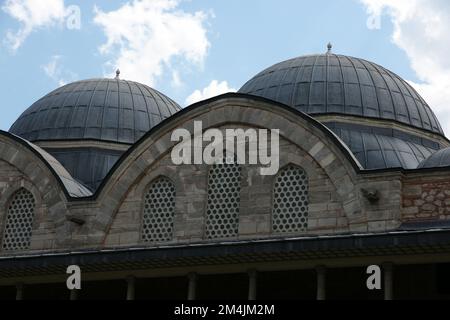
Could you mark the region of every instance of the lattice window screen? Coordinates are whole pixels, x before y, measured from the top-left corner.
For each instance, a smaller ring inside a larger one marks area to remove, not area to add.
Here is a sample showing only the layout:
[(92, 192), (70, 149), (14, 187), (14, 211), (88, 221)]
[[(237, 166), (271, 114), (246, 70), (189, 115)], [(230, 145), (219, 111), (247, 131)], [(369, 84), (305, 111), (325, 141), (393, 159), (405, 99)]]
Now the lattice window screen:
[(172, 240), (173, 236), (173, 224), (175, 204), (175, 187), (167, 178), (160, 178), (151, 184), (149, 190), (145, 196), (144, 203), (142, 238), (143, 242), (163, 242)]
[(306, 174), (301, 168), (294, 166), (288, 166), (280, 171), (275, 181), (274, 186), (272, 220), (272, 229), (274, 233), (295, 232), (307, 230), (308, 224), (308, 179)]
[(17, 191), (8, 208), (4, 231), (2, 244), (3, 250), (18, 250), (29, 249), (31, 242), (32, 230), (34, 218), (35, 204), (35, 200), (32, 194), (24, 188)]
[(239, 219), (240, 193), (241, 171), (241, 166), (235, 163), (231, 164), (225, 163), (212, 165), (209, 172), (208, 185), (208, 198), (207, 202), (205, 236), (208, 239), (233, 237), (238, 235)]

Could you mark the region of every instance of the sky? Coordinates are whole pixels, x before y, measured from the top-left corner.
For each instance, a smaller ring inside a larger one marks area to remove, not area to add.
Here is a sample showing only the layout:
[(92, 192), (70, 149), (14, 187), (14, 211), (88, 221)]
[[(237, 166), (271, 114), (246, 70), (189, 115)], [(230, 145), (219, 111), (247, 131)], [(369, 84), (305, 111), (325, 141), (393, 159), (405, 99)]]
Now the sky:
[(333, 43), (333, 52), (363, 58), (377, 63), (395, 72), (413, 85), (436, 113), (446, 133), (450, 137), (450, 63), (448, 56), (450, 46), (450, 2), (446, 0), (242, 0), (98, 0), (86, 1), (64, 0), (2, 0), (0, 7), (0, 91), (2, 98), (0, 108), (0, 129), (7, 130), (23, 111), (35, 101), (59, 86), (78, 80), (102, 77), (114, 77), (116, 68), (121, 69), (121, 78), (141, 82), (162, 92), (183, 106), (223, 93), (238, 90), (245, 82), (264, 69), (278, 62), (301, 55), (325, 52), (327, 43)]

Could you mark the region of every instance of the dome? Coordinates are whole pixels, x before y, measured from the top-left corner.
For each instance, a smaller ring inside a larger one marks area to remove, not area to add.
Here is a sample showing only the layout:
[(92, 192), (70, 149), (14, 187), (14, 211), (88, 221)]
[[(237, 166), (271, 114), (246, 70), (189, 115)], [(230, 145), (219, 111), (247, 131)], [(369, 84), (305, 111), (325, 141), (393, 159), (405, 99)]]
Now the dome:
[(179, 105), (172, 100), (156, 90), (136, 82), (117, 79), (95, 79), (79, 81), (65, 85), (53, 91), (37, 101), (22, 114), (10, 128), (10, 132), (40, 146), (58, 160), (73, 177), (93, 191), (97, 189), (115, 163), (128, 148), (152, 128), (181, 109)]
[(357, 58), (329, 53), (298, 57), (276, 64), (259, 73), (245, 84), (238, 92), (264, 97), (293, 107), (308, 114), (343, 114), (398, 121), (406, 125), (426, 130), (443, 135), (442, 129), (435, 115), (421, 96), (404, 80), (392, 72), (372, 62)]
[(360, 127), (348, 124), (332, 123), (325, 124), (347, 145), (363, 167), (367, 169), (401, 168), (410, 169), (415, 169), (419, 163), (441, 148), (439, 144), (426, 139), (421, 139), (414, 136), (405, 134), (397, 130), (388, 130), (391, 132), (386, 132), (386, 130), (373, 127)]
[(441, 148), (449, 144), (434, 113), (421, 96), (404, 80), (392, 72), (374, 63), (362, 59), (331, 53), (330, 47), (327, 53), (297, 57), (274, 65), (259, 73), (245, 84), (238, 92), (258, 96), (284, 104), (311, 115), (328, 127), (346, 144), (365, 169), (375, 169), (396, 168), (415, 169), (422, 161)]
[(179, 105), (161, 93), (145, 85), (135, 82), (117, 79), (90, 79), (67, 84), (53, 91), (37, 101), (22, 114), (12, 126), (9, 131), (31, 142), (54, 140), (98, 140), (131, 144), (135, 142), (146, 132), (163, 120), (181, 109)]
[(440, 150), (434, 153), (427, 158), (419, 164), (418, 168), (429, 168), (442, 167), (446, 167), (450, 166), (450, 147), (448, 147)]

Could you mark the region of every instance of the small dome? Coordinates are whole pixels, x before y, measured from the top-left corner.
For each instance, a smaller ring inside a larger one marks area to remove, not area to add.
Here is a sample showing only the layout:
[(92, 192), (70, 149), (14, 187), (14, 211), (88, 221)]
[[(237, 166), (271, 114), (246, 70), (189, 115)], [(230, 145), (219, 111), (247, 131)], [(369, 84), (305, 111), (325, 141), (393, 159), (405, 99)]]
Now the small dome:
[(450, 147), (448, 147), (440, 150), (434, 153), (427, 158), (418, 165), (418, 168), (426, 168), (445, 167), (450, 166)]
[(424, 100), (408, 83), (392, 72), (374, 63), (362, 59), (329, 53), (303, 56), (273, 65), (255, 76), (242, 87), (238, 92), (261, 96), (288, 105), (308, 114), (340, 114), (362, 116), (368, 118), (395, 120), (406, 125), (434, 132), (443, 136), (442, 129), (435, 115)]
[(14, 134), (39, 145), (58, 160), (74, 178), (93, 191), (97, 189), (113, 166), (123, 153), (134, 143), (152, 128), (181, 109), (179, 105), (161, 93), (143, 84), (119, 79), (119, 70), (115, 79), (95, 79), (79, 81), (63, 86), (51, 92), (36, 102), (24, 112), (12, 126), (9, 131)]
[(417, 138), (411, 135), (407, 135), (396, 130), (391, 130), (388, 134), (385, 130), (374, 127), (371, 128), (367, 127), (362, 128), (354, 125), (334, 123), (325, 124), (348, 146), (360, 163), (365, 169), (372, 169), (395, 168), (415, 169), (419, 163), (428, 157), (440, 147), (438, 144), (431, 141)]
[(58, 88), (37, 101), (22, 114), (12, 126), (9, 131), (29, 141), (70, 140), (85, 140), (90, 139), (131, 144), (135, 142), (145, 133), (164, 119), (172, 115), (181, 109), (179, 105), (161, 93), (145, 85), (130, 81), (117, 79), (95, 79), (79, 81)]

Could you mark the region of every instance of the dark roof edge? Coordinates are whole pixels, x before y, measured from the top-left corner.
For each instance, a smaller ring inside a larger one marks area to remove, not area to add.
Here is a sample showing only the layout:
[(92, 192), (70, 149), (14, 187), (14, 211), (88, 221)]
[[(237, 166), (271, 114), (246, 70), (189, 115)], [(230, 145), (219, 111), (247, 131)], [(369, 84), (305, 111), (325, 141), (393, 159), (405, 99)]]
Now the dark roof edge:
[(299, 252), (312, 251), (317, 252), (321, 250), (327, 251), (358, 250), (358, 249), (375, 250), (382, 248), (419, 247), (450, 246), (450, 230), (433, 229), (435, 230), (405, 231), (396, 231), (368, 234), (358, 234), (277, 239), (219, 242), (211, 243), (179, 245), (155, 247), (142, 247), (112, 248), (101, 250), (93, 250), (67, 251), (52, 253), (32, 253), (28, 255), (16, 256), (6, 256), (0, 257), (0, 269), (6, 267), (17, 267), (16, 263), (20, 262), (21, 266), (39, 266), (41, 259), (45, 259), (45, 265), (60, 263), (67, 265), (81, 263), (114, 262), (121, 259), (132, 260), (158, 258), (168, 259), (177, 257), (240, 254), (254, 254), (258, 252)]
[[(18, 143), (33, 153), (49, 170), (56, 180), (65, 195), (67, 200), (76, 199), (80, 198), (85, 199), (92, 196), (85, 197), (85, 196), (76, 197), (72, 196), (63, 181), (61, 177), (57, 172), (53, 166), (46, 160), (42, 153), (39, 152), (38, 149), (31, 146), (32, 143), (26, 140), (6, 131), (0, 129), (0, 134)], [(73, 181), (87, 189), (85, 186), (72, 177)]]
[(46, 139), (28, 140), (34, 144), (43, 143), (51, 143), (56, 142), (54, 143), (63, 142), (96, 142), (103, 143), (107, 144), (107, 143), (126, 146), (130, 146), (134, 144), (133, 143), (123, 142), (111, 140), (106, 140), (93, 138), (85, 139), (73, 138), (75, 139), (70, 138), (72, 139), (58, 139), (50, 140)]

